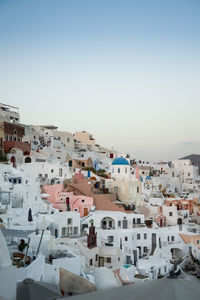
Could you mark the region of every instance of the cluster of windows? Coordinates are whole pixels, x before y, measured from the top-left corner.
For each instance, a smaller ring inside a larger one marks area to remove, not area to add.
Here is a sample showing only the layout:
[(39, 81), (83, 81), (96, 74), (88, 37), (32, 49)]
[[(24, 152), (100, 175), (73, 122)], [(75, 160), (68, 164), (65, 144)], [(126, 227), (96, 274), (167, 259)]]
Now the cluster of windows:
[(6, 134), (5, 136), (5, 140), (8, 141), (16, 141), (21, 142), (22, 140), (22, 138), (20, 137), (15, 136), (17, 135), (12, 136), (14, 135), (10, 135)]
[[(120, 173), (121, 171), (120, 167), (119, 169), (118, 167), (117, 172)], [(128, 170), (126, 166), (125, 171), (126, 175), (128, 171)], [(112, 168), (112, 173), (114, 173), (114, 168)]]
[[(141, 234), (138, 233), (137, 236), (137, 240), (140, 240), (141, 238)], [(147, 239), (147, 233), (144, 233), (144, 239)]]
[(10, 182), (13, 184), (21, 184), (22, 181), (21, 178), (10, 178), (9, 181)]
[[(173, 236), (171, 236), (171, 242), (174, 242), (175, 241), (175, 237)], [(170, 236), (168, 236), (167, 239), (168, 242), (170, 242)]]

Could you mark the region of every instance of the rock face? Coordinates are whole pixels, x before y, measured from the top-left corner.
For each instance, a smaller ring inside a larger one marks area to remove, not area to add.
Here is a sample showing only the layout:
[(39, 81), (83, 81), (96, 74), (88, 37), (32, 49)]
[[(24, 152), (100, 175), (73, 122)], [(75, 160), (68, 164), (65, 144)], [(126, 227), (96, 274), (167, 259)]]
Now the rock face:
[(64, 296), (68, 296), (80, 294), (89, 293), (95, 291), (95, 285), (93, 284), (89, 281), (66, 270), (62, 268), (60, 268), (60, 284), (59, 286), (61, 291)]

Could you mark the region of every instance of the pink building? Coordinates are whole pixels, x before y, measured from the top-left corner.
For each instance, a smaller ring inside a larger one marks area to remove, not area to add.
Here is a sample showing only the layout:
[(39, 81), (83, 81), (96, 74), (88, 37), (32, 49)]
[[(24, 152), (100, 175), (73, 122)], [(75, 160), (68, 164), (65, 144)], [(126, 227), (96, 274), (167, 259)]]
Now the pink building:
[(82, 217), (87, 216), (90, 210), (91, 206), (93, 206), (93, 197), (91, 197), (83, 195), (74, 195), (73, 192), (68, 192), (64, 190), (63, 184), (57, 184), (55, 185), (47, 185), (43, 187), (45, 193), (51, 195), (47, 198), (49, 202), (53, 203), (53, 207), (60, 210), (61, 211), (65, 212), (66, 211), (75, 211), (80, 213), (80, 217)]

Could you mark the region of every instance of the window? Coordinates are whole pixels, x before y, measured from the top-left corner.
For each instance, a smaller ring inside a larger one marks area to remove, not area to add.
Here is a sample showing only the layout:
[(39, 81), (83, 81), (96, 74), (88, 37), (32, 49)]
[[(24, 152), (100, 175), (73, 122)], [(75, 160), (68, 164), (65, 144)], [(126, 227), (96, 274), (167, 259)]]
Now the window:
[(140, 234), (137, 234), (137, 238), (139, 241), (140, 237)]
[(139, 193), (139, 187), (137, 187), (137, 193)]
[(190, 177), (190, 173), (188, 173), (188, 177)]
[(127, 166), (125, 169), (125, 173), (127, 173)]
[(48, 178), (48, 174), (45, 174), (45, 178)]
[(98, 261), (98, 254), (95, 255), (95, 260)]
[(61, 169), (59, 169), (59, 177), (62, 177), (62, 174), (63, 170)]
[(78, 235), (78, 227), (74, 227), (74, 235)]
[(167, 267), (165, 265), (164, 270), (165, 274), (167, 271)]
[(144, 239), (147, 239), (147, 233), (144, 233)]
[(137, 218), (137, 224), (141, 224), (141, 219), (139, 218)]
[(128, 237), (125, 237), (125, 241), (128, 241)]
[(110, 229), (112, 226), (112, 221), (110, 221), (108, 222)]
[(108, 239), (108, 243), (113, 243), (114, 241), (114, 236), (108, 236), (107, 241)]
[(111, 261), (111, 257), (107, 257), (107, 263), (109, 263), (110, 265)]
[(76, 208), (73, 210), (77, 212), (79, 210)]
[(198, 245), (200, 244), (200, 240), (198, 240), (196, 241)]
[(66, 236), (67, 234), (67, 229), (68, 228), (64, 227), (62, 229), (62, 236)]
[(137, 219), (133, 218), (133, 224), (136, 224), (136, 220)]
[(93, 263), (93, 260), (91, 259), (90, 258), (89, 263), (92, 267)]
[(143, 252), (146, 253), (147, 253), (147, 247), (145, 247), (147, 246), (143, 247)]
[(114, 173), (114, 168), (112, 168), (112, 173)]
[(118, 173), (120, 173), (120, 168), (118, 168)]
[(121, 227), (121, 221), (119, 219), (118, 223), (118, 227)]
[(169, 212), (169, 216), (173, 216), (173, 213), (171, 212)]
[(70, 218), (67, 219), (67, 224), (70, 225), (72, 225), (72, 219)]
[(51, 169), (51, 173), (53, 173), (53, 171), (55, 170)]
[(67, 142), (70, 142), (70, 138), (67, 138)]
[(169, 243), (169, 237), (168, 235), (167, 240)]
[(83, 198), (82, 200), (81, 200), (83, 204), (85, 201)]
[(171, 241), (174, 241), (175, 240), (174, 236), (171, 236)]

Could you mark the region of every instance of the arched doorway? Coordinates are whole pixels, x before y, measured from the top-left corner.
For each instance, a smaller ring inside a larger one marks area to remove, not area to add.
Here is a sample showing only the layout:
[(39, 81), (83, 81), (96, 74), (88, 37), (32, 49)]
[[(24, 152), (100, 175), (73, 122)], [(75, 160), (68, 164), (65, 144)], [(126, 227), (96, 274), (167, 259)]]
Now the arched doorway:
[(181, 232), (182, 228), (182, 218), (178, 218), (177, 221), (177, 225), (179, 225), (179, 229)]
[(112, 218), (108, 217), (104, 217), (101, 221), (101, 228), (104, 229), (115, 229), (115, 222)]
[(31, 163), (31, 158), (30, 157), (26, 157), (25, 159), (25, 163)]

